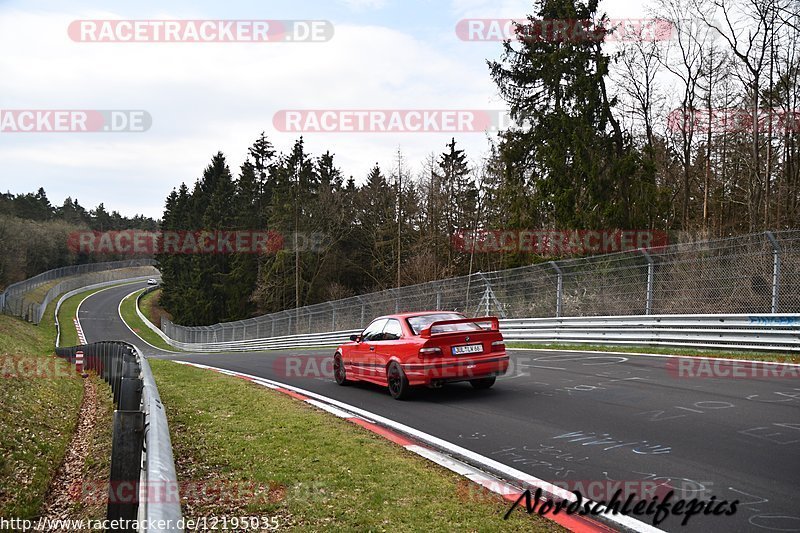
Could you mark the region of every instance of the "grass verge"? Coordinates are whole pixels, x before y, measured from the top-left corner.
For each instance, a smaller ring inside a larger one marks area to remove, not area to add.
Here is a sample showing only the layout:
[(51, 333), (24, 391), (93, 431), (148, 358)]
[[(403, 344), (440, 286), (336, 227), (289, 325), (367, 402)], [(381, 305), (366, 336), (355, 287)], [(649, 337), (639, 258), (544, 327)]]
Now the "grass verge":
[(800, 363), (800, 354), (796, 354), (769, 352), (742, 352), (680, 348), (640, 346), (621, 346), (574, 344), (553, 344), (531, 343), (509, 341), (505, 344), (510, 348), (531, 349), (564, 350), (597, 351), (635, 353), (645, 353), (665, 355), (681, 355), (754, 360), (775, 362)]
[(48, 281), (28, 292), (24, 296), (24, 304), (27, 305), (31, 303), (35, 303), (40, 304), (44, 299), (47, 293), (52, 287), (68, 278), (59, 278)]
[(83, 394), (82, 381), (67, 364), (53, 356), (54, 329), (52, 317), (54, 304), (49, 307), (41, 326), (36, 326), (14, 317), (0, 315), (0, 448), (0, 516), (8, 518), (33, 518), (38, 514), (50, 483), (63, 459), (66, 449), (75, 430), (78, 412)]
[(157, 326), (160, 325), (162, 316), (172, 320), (172, 315), (162, 308), (159, 303), (161, 294), (161, 289), (159, 288), (143, 296), (140, 301), (140, 309), (147, 319), (153, 324)]
[(169, 345), (159, 336), (149, 328), (139, 316), (136, 311), (136, 298), (146, 289), (142, 289), (128, 296), (121, 302), (120, 311), (123, 321), (141, 338), (150, 344), (160, 349), (170, 351), (178, 351), (177, 349)]
[[(39, 515), (51, 484), (62, 462), (75, 431), (83, 393), (83, 382), (71, 366), (52, 355), (56, 331), (53, 316), (56, 302), (52, 302), (48, 307), (41, 323), (37, 326), (11, 316), (0, 315), (0, 461), (0, 516), (34, 520)], [(98, 392), (100, 423), (91, 435), (85, 462), (83, 466), (84, 479), (107, 481), (110, 461), (113, 405), (110, 388), (100, 378), (92, 377)], [(67, 341), (77, 344), (77, 336), (72, 320), (79, 301), (97, 290), (82, 293), (66, 300), (59, 311), (59, 321), (66, 329)], [(92, 503), (86, 504), (75, 500), (74, 516), (99, 520), (105, 516), (105, 504)]]
[[(90, 379), (94, 380), (97, 393), (97, 410), (96, 417), (98, 424), (89, 438), (85, 460), (82, 469), (82, 479), (89, 483), (92, 488), (104, 488), (109, 481), (113, 436), (113, 425), (114, 411), (113, 394), (109, 385), (100, 377), (92, 373)], [(102, 519), (106, 517), (107, 507), (107, 499), (100, 497), (84, 501), (77, 497), (75, 507), (72, 511), (72, 516), (88, 518)]]
[[(515, 512), (507, 522), (502, 519), (509, 505), (503, 499), (434, 464), (359, 427), (286, 396), (239, 379), (167, 361), (151, 360), (159, 391), (167, 411), (179, 483), (195, 487), (189, 496), (181, 494), (184, 517), (254, 515), (276, 517), (282, 529), (307, 531), (334, 530), (351, 531), (563, 531), (559, 526), (540, 517)], [(217, 488), (213, 498), (202, 498), (198, 486)]]

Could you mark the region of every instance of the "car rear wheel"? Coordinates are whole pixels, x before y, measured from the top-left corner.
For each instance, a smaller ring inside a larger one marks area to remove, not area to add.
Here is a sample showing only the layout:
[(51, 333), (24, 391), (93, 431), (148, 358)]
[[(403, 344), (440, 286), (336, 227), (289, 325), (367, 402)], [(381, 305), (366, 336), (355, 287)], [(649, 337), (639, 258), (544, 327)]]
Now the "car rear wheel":
[(476, 389), (481, 390), (490, 388), (494, 385), (496, 381), (496, 377), (492, 376), (493, 377), (482, 378), (478, 379), (470, 380), (471, 385)]
[(334, 357), (334, 361), (333, 366), (334, 376), (335, 380), (338, 385), (342, 386), (346, 385), (350, 383), (346, 376), (346, 370), (341, 356), (338, 352)]
[(406, 376), (399, 364), (395, 361), (392, 361), (387, 368), (387, 381), (390, 394), (395, 399), (400, 400), (407, 399), (410, 393), (410, 386)]

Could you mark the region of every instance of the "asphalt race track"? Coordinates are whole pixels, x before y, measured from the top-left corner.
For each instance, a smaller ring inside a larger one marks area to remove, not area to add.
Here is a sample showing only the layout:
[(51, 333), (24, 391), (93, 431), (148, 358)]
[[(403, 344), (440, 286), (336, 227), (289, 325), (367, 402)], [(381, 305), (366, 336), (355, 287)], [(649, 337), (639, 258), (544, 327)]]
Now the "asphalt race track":
[[(132, 342), (153, 356), (196, 362), (260, 376), (300, 387), (382, 415), (449, 441), (550, 482), (564, 482), (576, 488), (599, 486), (590, 482), (613, 480), (630, 481), (629, 487), (660, 485), (659, 495), (672, 486), (678, 498), (740, 502), (734, 516), (693, 516), (683, 528), (680, 516), (669, 516), (657, 527), (670, 531), (800, 531), (800, 509), (797, 482), (800, 478), (800, 380), (791, 377), (729, 378), (680, 378), (667, 367), (668, 358), (629, 355), (589, 354), (549, 351), (511, 351), (512, 370), (489, 391), (477, 391), (467, 384), (453, 384), (437, 390), (419, 390), (411, 401), (397, 402), (383, 389), (370, 385), (336, 386), (329, 361), (332, 350), (300, 350), (245, 354), (171, 354), (155, 351), (132, 334), (120, 321), (117, 310), (120, 299), (144, 283), (108, 289), (86, 299), (78, 313), (88, 342), (117, 339)], [(650, 525), (652, 518), (644, 516), (637, 519)]]

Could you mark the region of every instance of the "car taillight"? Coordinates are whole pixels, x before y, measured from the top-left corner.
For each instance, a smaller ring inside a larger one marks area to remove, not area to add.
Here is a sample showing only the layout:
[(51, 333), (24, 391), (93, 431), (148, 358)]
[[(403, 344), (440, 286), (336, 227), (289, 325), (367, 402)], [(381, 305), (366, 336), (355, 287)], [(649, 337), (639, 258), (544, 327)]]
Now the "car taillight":
[(498, 341), (494, 341), (491, 343), (492, 351), (498, 351), (505, 350), (505, 345), (504, 340), (496, 340)]
[(422, 356), (427, 356), (442, 355), (442, 350), (438, 347), (429, 347), (427, 348), (421, 348), (419, 351), (419, 355)]

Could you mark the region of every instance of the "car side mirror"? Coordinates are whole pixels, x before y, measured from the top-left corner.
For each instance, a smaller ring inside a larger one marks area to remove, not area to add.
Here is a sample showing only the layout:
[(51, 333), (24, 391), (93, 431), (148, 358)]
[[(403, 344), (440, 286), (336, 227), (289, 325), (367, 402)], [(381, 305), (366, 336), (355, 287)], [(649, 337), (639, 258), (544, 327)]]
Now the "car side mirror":
[(350, 336), (350, 340), (356, 342), (360, 342), (360, 335), (355, 334)]

